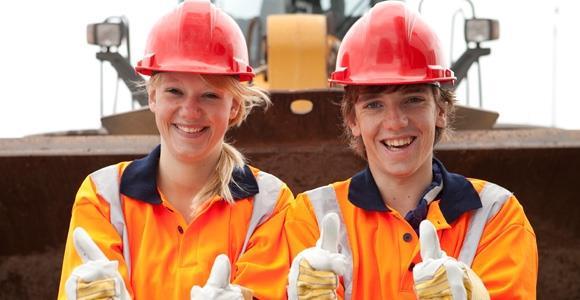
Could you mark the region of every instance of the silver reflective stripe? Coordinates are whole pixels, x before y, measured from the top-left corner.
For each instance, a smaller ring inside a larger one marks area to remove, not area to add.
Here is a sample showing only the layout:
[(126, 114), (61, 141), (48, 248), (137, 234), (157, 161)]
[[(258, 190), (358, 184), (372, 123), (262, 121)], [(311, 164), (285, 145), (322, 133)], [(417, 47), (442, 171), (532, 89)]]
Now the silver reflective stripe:
[(123, 253), (129, 276), (131, 273), (131, 261), (129, 243), (126, 224), (121, 204), (120, 198), (118, 166), (116, 165), (112, 165), (94, 172), (90, 176), (96, 188), (98, 194), (109, 203), (110, 209), (110, 221), (122, 239), (123, 243), (122, 247), (123, 249)]
[(473, 212), (458, 259), (470, 267), (473, 261), (485, 226), (490, 219), (497, 214), (497, 213), (508, 199), (512, 196), (512, 193), (502, 187), (492, 183), (487, 182), (483, 189), (480, 191), (479, 195), (482, 203), (482, 207)]
[(254, 197), (251, 219), (248, 228), (243, 246), (240, 254), (245, 252), (250, 238), (254, 232), (256, 228), (270, 217), (277, 202), (284, 184), (280, 179), (268, 173), (260, 171), (256, 178), (258, 184), (259, 192)]
[(314, 210), (319, 227), (325, 215), (332, 212), (336, 213), (339, 216), (341, 225), (339, 235), (339, 244), (338, 248), (339, 252), (346, 256), (349, 265), (343, 277), (345, 289), (345, 299), (351, 299), (352, 293), (352, 287), (353, 267), (351, 250), (349, 244), (344, 221), (338, 205), (337, 197), (334, 188), (331, 186), (325, 186), (306, 192), (314, 209)]
[(427, 192), (423, 198), (427, 203), (428, 204), (429, 204), (438, 196), (440, 192), (443, 188), (443, 181), (441, 181), (441, 183), (437, 186), (433, 188), (428, 192)]

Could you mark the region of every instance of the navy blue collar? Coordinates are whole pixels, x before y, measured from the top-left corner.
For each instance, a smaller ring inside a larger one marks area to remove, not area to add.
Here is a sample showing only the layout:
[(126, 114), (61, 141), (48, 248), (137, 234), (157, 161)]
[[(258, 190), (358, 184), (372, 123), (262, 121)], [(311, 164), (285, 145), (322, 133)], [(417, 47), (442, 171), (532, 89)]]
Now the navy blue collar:
[[(124, 171), (121, 178), (120, 191), (123, 195), (139, 200), (153, 204), (162, 204), (161, 197), (157, 189), (157, 176), (160, 153), (160, 146), (156, 146), (146, 157), (135, 160), (128, 165)], [(234, 200), (238, 200), (253, 196), (259, 192), (257, 182), (250, 168), (246, 165), (242, 168), (237, 168), (232, 172), (233, 180), (228, 184)]]
[[(439, 205), (445, 218), (448, 223), (452, 223), (465, 212), (482, 207), (481, 201), (477, 192), (469, 181), (464, 176), (457, 174), (448, 172), (439, 160), (433, 159), (434, 168), (439, 169), (443, 182), (443, 188), (437, 197), (440, 201)], [(365, 210), (385, 212), (389, 210), (383, 201), (378, 188), (368, 166), (363, 170), (352, 177), (349, 187), (349, 201), (356, 206)]]

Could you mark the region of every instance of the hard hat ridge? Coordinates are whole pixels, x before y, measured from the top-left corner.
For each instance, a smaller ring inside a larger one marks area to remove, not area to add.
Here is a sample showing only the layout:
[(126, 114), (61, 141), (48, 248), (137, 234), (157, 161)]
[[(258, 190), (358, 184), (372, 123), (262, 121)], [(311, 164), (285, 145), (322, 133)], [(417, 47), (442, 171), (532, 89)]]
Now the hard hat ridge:
[(452, 83), (455, 79), (452, 70), (448, 67), (441, 44), (437, 36), (430, 26), (421, 18), (419, 14), (399, 1), (380, 2), (356, 22), (349, 30), (342, 41), (337, 57), (336, 70), (332, 74), (329, 81), (334, 84), (353, 85), (380, 85), (426, 83)]
[(237, 75), (241, 81), (251, 80), (254, 75), (253, 70), (249, 64), (247, 45), (242, 31), (233, 19), (207, 0), (189, 0), (182, 3), (176, 8), (161, 18), (154, 26), (149, 35), (145, 52), (144, 58), (137, 63), (136, 71), (145, 75), (151, 75), (156, 72), (183, 72), (203, 74), (230, 75)]

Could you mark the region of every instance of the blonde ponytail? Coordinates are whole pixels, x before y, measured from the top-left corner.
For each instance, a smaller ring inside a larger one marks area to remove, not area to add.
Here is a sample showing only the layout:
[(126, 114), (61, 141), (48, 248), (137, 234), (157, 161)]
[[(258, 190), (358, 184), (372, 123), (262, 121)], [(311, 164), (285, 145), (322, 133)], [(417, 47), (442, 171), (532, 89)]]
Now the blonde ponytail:
[(237, 168), (243, 168), (245, 163), (245, 157), (235, 148), (227, 143), (223, 142), (222, 149), (216, 166), (216, 170), (195, 197), (192, 203), (192, 207), (195, 208), (199, 207), (203, 202), (208, 200), (217, 195), (223, 198), (228, 203), (233, 204), (234, 200), (229, 187), (229, 183), (233, 181), (233, 171)]

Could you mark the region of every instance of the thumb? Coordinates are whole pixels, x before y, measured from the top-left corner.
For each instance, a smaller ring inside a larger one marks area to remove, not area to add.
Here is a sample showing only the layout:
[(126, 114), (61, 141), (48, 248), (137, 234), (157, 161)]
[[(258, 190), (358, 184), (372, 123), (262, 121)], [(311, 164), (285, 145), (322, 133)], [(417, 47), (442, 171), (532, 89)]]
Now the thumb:
[(441, 250), (436, 230), (432, 223), (427, 220), (425, 220), (420, 223), (420, 249), (422, 260), (425, 261), (428, 259), (438, 259), (443, 257), (443, 253)]
[(338, 246), (339, 222), (339, 216), (335, 213), (329, 213), (325, 215), (322, 221), (322, 224), (320, 237), (317, 243), (318, 247), (331, 253), (338, 253)]
[(210, 286), (215, 288), (219, 288), (223, 289), (227, 288), (230, 282), (230, 277), (231, 269), (229, 257), (223, 254), (219, 254), (216, 258), (213, 265), (208, 279), (205, 286)]
[(73, 232), (73, 242), (76, 250), (78, 254), (81, 258), (84, 264), (90, 261), (103, 260), (108, 260), (107, 258), (85, 230), (81, 227), (76, 227)]

